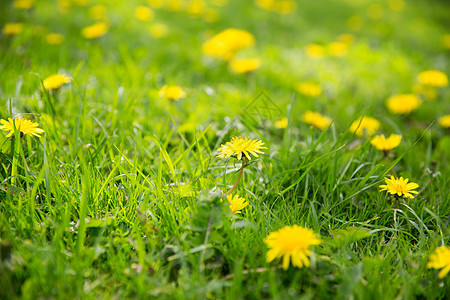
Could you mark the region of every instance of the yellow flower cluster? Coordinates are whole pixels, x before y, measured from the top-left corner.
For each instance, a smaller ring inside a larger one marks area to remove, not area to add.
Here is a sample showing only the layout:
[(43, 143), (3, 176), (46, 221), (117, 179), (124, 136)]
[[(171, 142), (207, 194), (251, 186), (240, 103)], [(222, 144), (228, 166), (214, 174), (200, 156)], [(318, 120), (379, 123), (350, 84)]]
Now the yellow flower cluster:
[(178, 100), (186, 97), (186, 93), (182, 87), (180, 86), (170, 86), (164, 85), (159, 92), (159, 96), (165, 98), (166, 98), (177, 101)]
[(256, 0), (257, 5), (263, 9), (273, 11), (282, 14), (287, 14), (291, 13), (295, 11), (297, 7), (297, 3), (295, 1), (291, 0)]
[(102, 23), (97, 23), (93, 25), (89, 26), (83, 28), (81, 32), (82, 36), (87, 39), (95, 39), (100, 37), (104, 35), (108, 32), (109, 27), (106, 23), (100, 22)]
[(393, 177), (392, 175), (390, 179), (386, 178), (385, 180), (386, 184), (384, 185), (380, 185), (380, 191), (384, 191), (385, 190), (392, 195), (403, 196), (410, 198), (414, 198), (415, 197), (411, 194), (418, 194), (418, 192), (414, 190), (420, 186), (416, 183), (412, 182), (408, 183), (409, 179), (404, 179), (403, 177), (397, 178)]
[(416, 95), (412, 94), (401, 94), (403, 95), (398, 95), (390, 97), (387, 101), (386, 104), (387, 107), (390, 112), (396, 114), (405, 114), (405, 115), (410, 113), (416, 109), (421, 105), (421, 101), (420, 100)]
[(328, 117), (324, 116), (317, 112), (307, 111), (306, 111), (302, 118), (304, 122), (313, 126), (321, 130), (325, 129), (326, 128), (331, 124), (332, 120)]
[(208, 40), (203, 44), (202, 49), (203, 53), (213, 57), (228, 61), (234, 58), (237, 52), (248, 47), (253, 45), (255, 42), (253, 35), (247, 31), (239, 29), (230, 28), (225, 30), (214, 36)]
[(443, 127), (444, 128), (450, 128), (450, 114), (443, 116), (440, 118), (439, 118), (438, 122), (439, 126)]
[(46, 42), (50, 45), (59, 45), (63, 43), (65, 38), (64, 35), (57, 33), (50, 33), (46, 35)]
[(70, 83), (72, 79), (69, 77), (63, 74), (54, 74), (44, 79), (43, 84), (45, 89), (47, 90), (51, 90), (60, 88), (63, 85), (67, 83)]
[(445, 246), (442, 246), (436, 249), (435, 249), (434, 253), (430, 255), (428, 264), (427, 265), (428, 268), (441, 269), (441, 270), (438, 275), (438, 278), (442, 278), (446, 276), (450, 271), (450, 248)]
[(378, 130), (380, 126), (380, 122), (377, 120), (371, 117), (364, 116), (359, 118), (352, 123), (349, 129), (350, 131), (360, 137), (365, 133), (370, 136), (372, 136)]
[(245, 198), (241, 197), (238, 196), (240, 195), (236, 195), (233, 197), (230, 193), (227, 197), (227, 199), (230, 205), (229, 206), (232, 212), (238, 214), (239, 212), (240, 214), (242, 209), (249, 205)]
[(243, 74), (250, 73), (256, 70), (260, 67), (261, 63), (262, 62), (258, 59), (235, 59), (230, 62), (230, 67), (233, 73), (239, 74)]
[(387, 139), (383, 134), (375, 136), (370, 143), (374, 146), (379, 150), (386, 151), (392, 150), (400, 144), (402, 137), (401, 135), (393, 134), (391, 134)]
[(322, 92), (322, 87), (321, 89), (320, 85), (309, 82), (298, 82), (296, 86), (296, 90), (300, 93), (306, 96), (311, 97), (315, 97), (320, 96)]
[(7, 138), (13, 135), (14, 135), (15, 131), (17, 131), (26, 135), (34, 136), (38, 137), (45, 131), (42, 129), (38, 128), (39, 124), (26, 119), (20, 118), (8, 118), (8, 120), (1, 119), (0, 122), (0, 130), (2, 130), (8, 132)]
[(23, 23), (6, 23), (3, 28), (2, 32), (6, 35), (16, 35), (22, 32), (23, 28)]
[(234, 137), (231, 141), (226, 143), (227, 144), (221, 146), (218, 150), (219, 154), (218, 155), (219, 158), (228, 158), (235, 155), (238, 160), (251, 160), (251, 156), (248, 154), (251, 154), (256, 157), (259, 157), (257, 153), (264, 153), (259, 150), (268, 149), (262, 145), (265, 144), (260, 140), (253, 140), (247, 137)]

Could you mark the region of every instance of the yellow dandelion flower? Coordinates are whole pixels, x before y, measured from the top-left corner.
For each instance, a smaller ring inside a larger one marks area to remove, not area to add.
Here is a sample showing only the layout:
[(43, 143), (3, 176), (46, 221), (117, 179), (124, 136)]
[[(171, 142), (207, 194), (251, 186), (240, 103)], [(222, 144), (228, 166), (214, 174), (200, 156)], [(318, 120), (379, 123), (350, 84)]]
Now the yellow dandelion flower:
[(408, 114), (415, 110), (416, 109), (421, 105), (421, 101), (420, 100), (416, 95), (412, 94), (401, 94), (403, 95), (398, 95), (390, 97), (387, 101), (386, 104), (387, 107), (390, 112), (396, 114)]
[(84, 27), (81, 32), (82, 36), (87, 39), (95, 39), (100, 37), (104, 35), (108, 32), (109, 26), (105, 23), (101, 22), (93, 25)]
[(296, 225), (291, 226), (287, 226), (269, 234), (264, 240), (269, 249), (266, 255), (266, 260), (268, 264), (277, 258), (283, 258), (283, 262), (282, 265), (284, 270), (287, 270), (291, 261), (293, 266), (300, 268), (310, 266), (309, 257), (311, 254), (311, 247), (315, 245), (319, 245), (321, 241), (316, 235), (313, 230)]
[(23, 23), (6, 23), (3, 28), (2, 32), (6, 35), (16, 35), (22, 32), (23, 28)]
[(261, 66), (261, 62), (260, 59), (234, 59), (234, 60), (230, 62), (230, 67), (232, 71), (233, 72), (237, 74), (241, 74), (253, 72)]
[(17, 9), (27, 10), (31, 8), (35, 5), (35, 0), (15, 0), (13, 3), (13, 7)]
[(256, 4), (260, 7), (267, 10), (271, 10), (273, 7), (276, 1), (277, 0), (256, 0)]
[(343, 42), (333, 42), (329, 44), (328, 44), (327, 48), (330, 55), (338, 57), (342, 57), (346, 55), (348, 51), (348, 44)]
[(29, 120), (25, 119), (16, 118), (12, 119), (13, 118), (8, 118), (8, 120), (1, 119), (0, 122), (0, 130), (4, 131), (9, 132), (7, 136), (8, 137), (12, 136), (15, 132), (15, 130), (16, 130), (26, 135), (40, 137), (40, 134), (44, 132), (44, 130), (40, 128), (38, 128), (39, 124), (40, 123), (35, 123)]
[(279, 0), (274, 3), (272, 7), (272, 10), (281, 14), (288, 14), (292, 13), (296, 10), (297, 6), (297, 4), (292, 0)]
[(184, 5), (184, 1), (182, 0), (167, 0), (167, 5), (169, 10), (172, 11), (180, 11), (182, 10)]
[(138, 6), (135, 10), (135, 16), (138, 20), (143, 21), (148, 21), (154, 18), (154, 12), (149, 7), (141, 5), (142, 6)]
[(316, 97), (321, 95), (322, 91), (320, 85), (309, 82), (298, 82), (296, 86), (296, 90), (300, 93), (306, 96), (312, 97)]
[(69, 77), (63, 74), (54, 74), (44, 79), (43, 84), (45, 89), (48, 90), (53, 89), (57, 89), (63, 85), (67, 83), (70, 83), (72, 79)]
[(306, 111), (304, 115), (302, 116), (302, 120), (306, 123), (311, 125), (321, 130), (325, 129), (326, 128), (331, 124), (332, 120), (329, 118), (318, 113), (319, 112)]
[(214, 36), (205, 42), (202, 46), (202, 50), (204, 54), (221, 59), (227, 61), (233, 59), (236, 53), (241, 50), (253, 45), (255, 42), (254, 36), (247, 31), (233, 28), (230, 28), (225, 30)]
[(180, 86), (170, 86), (164, 85), (159, 92), (159, 96), (161, 97), (168, 98), (172, 100), (178, 100), (186, 97), (186, 93), (182, 87)]
[(247, 137), (233, 137), (231, 141), (226, 143), (224, 146), (223, 143), (218, 150), (219, 154), (218, 153), (217, 157), (222, 158), (228, 158), (235, 155), (238, 160), (251, 160), (250, 154), (256, 157), (259, 157), (257, 153), (263, 153), (260, 149), (268, 149), (262, 145), (265, 144), (260, 140), (253, 140)]
[(346, 44), (349, 45), (353, 44), (355, 38), (353, 34), (347, 33), (346, 33), (339, 35), (337, 38), (338, 41)]
[(434, 253), (431, 254), (429, 258), (429, 262), (427, 264), (427, 268), (442, 269), (438, 274), (438, 278), (443, 278), (449, 273), (450, 269), (450, 248), (445, 246), (438, 247), (440, 248), (435, 249)]
[(359, 118), (352, 123), (349, 129), (350, 132), (355, 133), (356, 133), (356, 135), (361, 137), (364, 133), (365, 132), (370, 136), (374, 134), (379, 128), (381, 123), (377, 120), (371, 117), (364, 116)]
[(419, 187), (418, 183), (414, 183), (412, 182), (408, 183), (409, 179), (404, 179), (403, 177), (397, 178), (393, 177), (392, 175), (390, 179), (386, 178), (385, 181), (386, 185), (380, 185), (380, 192), (385, 190), (389, 193), (393, 195), (404, 196), (412, 199), (415, 197), (411, 194), (418, 194), (418, 192), (413, 190)]
[(400, 144), (402, 137), (401, 135), (393, 134), (391, 134), (387, 139), (383, 134), (375, 136), (370, 143), (374, 146), (379, 150), (386, 151), (392, 150)]
[(325, 55), (325, 48), (322, 46), (318, 44), (310, 44), (305, 47), (305, 52), (308, 57), (314, 59), (319, 58)]
[(277, 128), (282, 129), (286, 128), (288, 124), (288, 119), (285, 117), (280, 120), (275, 122), (274, 126)]
[(229, 201), (230, 206), (229, 206), (232, 212), (238, 214), (239, 212), (240, 214), (242, 209), (249, 205), (245, 198), (240, 197), (236, 194), (233, 198), (232, 194), (230, 194), (227, 196), (227, 200)]
[(421, 84), (429, 86), (438, 87), (443, 87), (447, 86), (449, 82), (446, 74), (442, 72), (435, 70), (427, 70), (427, 71), (420, 72), (418, 76), (418, 80)]
[(64, 35), (57, 33), (50, 33), (46, 35), (46, 42), (50, 45), (59, 45), (63, 43), (65, 38)]
[(439, 126), (443, 127), (444, 128), (450, 128), (450, 114), (443, 116), (440, 118), (439, 118), (438, 122)]
[(89, 16), (94, 19), (101, 21), (106, 21), (107, 9), (104, 5), (99, 4), (92, 6), (89, 10)]
[(193, 16), (197, 16), (202, 14), (206, 12), (207, 8), (207, 7), (206, 3), (202, 0), (191, 0), (188, 5), (187, 10), (188, 13)]
[(168, 35), (169, 31), (169, 29), (166, 24), (160, 23), (156, 23), (152, 25), (149, 30), (150, 35), (154, 38), (162, 38)]

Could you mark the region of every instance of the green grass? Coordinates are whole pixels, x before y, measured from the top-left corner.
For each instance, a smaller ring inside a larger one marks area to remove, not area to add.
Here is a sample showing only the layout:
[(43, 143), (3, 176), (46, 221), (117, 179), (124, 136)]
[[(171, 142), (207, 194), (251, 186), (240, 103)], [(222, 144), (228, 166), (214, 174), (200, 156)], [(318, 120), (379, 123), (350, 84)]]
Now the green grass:
[[(450, 87), (439, 89), (436, 101), (424, 101), (419, 109), (407, 116), (390, 115), (384, 103), (391, 95), (410, 92), (419, 72), (433, 68), (450, 75), (450, 51), (441, 44), (442, 35), (450, 33), (449, 4), (444, 1), (409, 0), (401, 13), (390, 10), (387, 1), (376, 1), (385, 9), (381, 20), (371, 20), (366, 13), (372, 1), (301, 1), (293, 14), (283, 15), (261, 9), (251, 1), (230, 1), (224, 8), (205, 2), (217, 10), (219, 18), (211, 24), (186, 13), (155, 9), (155, 19), (145, 24), (134, 17), (134, 8), (145, 1), (91, 1), (85, 6), (73, 5), (68, 15), (59, 13), (57, 1), (39, 1), (32, 11), (16, 11), (10, 2), (0, 8), (1, 26), (7, 22), (24, 22), (24, 31), (13, 37), (0, 35), (0, 118), (20, 116), (39, 122), (46, 133), (40, 138), (0, 135), (0, 298), (92, 299), (96, 298), (245, 299), (273, 298), (284, 299), (442, 299), (450, 297), (450, 275), (438, 280), (437, 271), (426, 267), (429, 256), (437, 246), (449, 244), (450, 201), (449, 132), (435, 124), (439, 117), (450, 112)], [(315, 230), (323, 242), (313, 250), (310, 268), (282, 270), (280, 261), (265, 263), (266, 246), (262, 240), (270, 233), (293, 223)], [(256, 44), (239, 55), (260, 58), (263, 67), (248, 76), (232, 74), (226, 65), (201, 54), (202, 43), (213, 34), (230, 27), (248, 30), (255, 36)], [(218, 147), (238, 134), (263, 140), (269, 149), (246, 167), (236, 191), (251, 204), (239, 215), (233, 215), (220, 197), (236, 181), (241, 163), (216, 157)], [(382, 123), (380, 132), (402, 134), (402, 142), (387, 158), (371, 145), (368, 137), (358, 138), (349, 131), (350, 124), (361, 115), (373, 116)], [(304, 47), (311, 43), (327, 44), (348, 31), (356, 37), (345, 58), (328, 56), (315, 60), (306, 57)], [(390, 174), (409, 178), (420, 185), (416, 199), (396, 202), (377, 188)], [(103, 38), (87, 41), (80, 34), (81, 29), (96, 22), (87, 14), (90, 7), (99, 2), (107, 7), (110, 30)], [(247, 106), (263, 90), (282, 113), (254, 124)], [(302, 122), (301, 116), (307, 110), (315, 110), (333, 118), (334, 124), (322, 132)], [(41, 91), (42, 79), (57, 72), (69, 74), (74, 81), (52, 94)], [(174, 102), (158, 97), (158, 90), (165, 84), (181, 85), (187, 90), (187, 98)], [(296, 82), (310, 80), (323, 86), (323, 95), (311, 99), (294, 91)], [(149, 36), (148, 27), (159, 21), (169, 26), (169, 36), (158, 40)], [(65, 34), (64, 44), (56, 46), (47, 45), (44, 38), (46, 31)], [(346, 25), (348, 18), (356, 15), (363, 19), (362, 30), (351, 32)], [(290, 120), (287, 129), (276, 129), (273, 123), (285, 116)]]

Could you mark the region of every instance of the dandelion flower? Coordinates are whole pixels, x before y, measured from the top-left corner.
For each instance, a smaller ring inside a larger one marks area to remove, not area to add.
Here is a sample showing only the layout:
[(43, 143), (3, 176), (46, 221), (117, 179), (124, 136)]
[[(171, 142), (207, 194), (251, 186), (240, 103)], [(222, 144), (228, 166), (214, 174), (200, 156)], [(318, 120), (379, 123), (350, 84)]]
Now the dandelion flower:
[(348, 50), (348, 44), (343, 42), (333, 42), (329, 44), (328, 45), (328, 51), (332, 56), (341, 57), (345, 56), (347, 54)]
[(268, 10), (272, 9), (276, 1), (277, 0), (256, 0), (256, 4), (260, 7), (264, 9)]
[(108, 30), (109, 29), (107, 24), (102, 22), (90, 26), (84, 27), (81, 32), (82, 36), (87, 39), (95, 39), (100, 37), (106, 34)]
[(275, 122), (274, 126), (277, 128), (282, 129), (286, 128), (288, 124), (288, 119), (285, 117), (280, 120)]
[(277, 258), (283, 258), (283, 269), (287, 270), (291, 260), (293, 266), (300, 268), (304, 266), (309, 267), (310, 263), (308, 258), (311, 254), (311, 247), (320, 244), (320, 239), (315, 235), (314, 231), (297, 225), (287, 226), (269, 234), (264, 240), (265, 244), (270, 248), (266, 255), (266, 260), (268, 264)]
[(386, 185), (380, 185), (380, 192), (385, 190), (389, 193), (393, 195), (404, 196), (412, 199), (415, 197), (411, 194), (418, 194), (418, 192), (414, 190), (420, 186), (416, 183), (412, 182), (408, 183), (409, 179), (404, 179), (403, 177), (397, 178), (393, 177), (392, 175), (390, 179), (387, 178), (385, 179)]
[(245, 198), (240, 197), (236, 194), (233, 198), (232, 194), (229, 194), (227, 197), (228, 202), (229, 200), (230, 205), (231, 206), (229, 206), (232, 212), (237, 214), (242, 212), (240, 211), (247, 206), (248, 206), (249, 203), (247, 202)]
[(148, 21), (154, 18), (154, 12), (149, 7), (141, 5), (142, 6), (138, 6), (135, 10), (135, 16), (138, 20), (143, 21)]
[(430, 255), (428, 265), (427, 263), (427, 268), (442, 269), (438, 274), (438, 278), (443, 278), (449, 273), (450, 269), (450, 248), (445, 246), (440, 246), (442, 247), (437, 248), (434, 253)]
[(297, 4), (292, 0), (278, 0), (280, 1), (276, 1), (271, 9), (281, 14), (289, 14), (295, 11), (297, 7)]
[(379, 128), (381, 123), (377, 120), (371, 117), (364, 116), (359, 118), (352, 123), (349, 129), (350, 132), (355, 133), (356, 133), (357, 136), (361, 137), (365, 131), (369, 136), (370, 136), (374, 134)]
[(54, 74), (44, 79), (43, 84), (45, 89), (48, 90), (53, 89), (57, 89), (63, 85), (64, 84), (71, 82), (71, 78), (63, 74)]
[(232, 71), (233, 72), (237, 74), (241, 74), (253, 72), (254, 71), (260, 67), (261, 63), (260, 59), (236, 59), (230, 62), (230, 67)]
[(46, 42), (50, 45), (59, 45), (63, 43), (65, 37), (64, 36), (64, 35), (57, 33), (50, 33), (46, 35)]
[(253, 45), (255, 42), (254, 36), (249, 32), (244, 30), (229, 28), (212, 37), (203, 44), (202, 49), (203, 53), (208, 55), (214, 57), (227, 61), (233, 59), (236, 53), (241, 50)]
[(3, 28), (2, 32), (6, 35), (16, 35), (22, 32), (23, 28), (23, 23), (6, 23)]
[(13, 7), (17, 9), (26, 10), (30, 9), (31, 8), (35, 5), (35, 0), (15, 0), (13, 3)]
[(444, 128), (450, 128), (450, 114), (443, 116), (440, 118), (439, 118), (438, 122), (439, 126), (443, 127)]
[(318, 44), (311, 44), (306, 46), (305, 51), (306, 55), (310, 58), (314, 58), (313, 59), (319, 58), (325, 55), (325, 48), (322, 46)]
[(416, 95), (412, 94), (401, 94), (403, 95), (398, 95), (390, 97), (387, 101), (386, 104), (387, 107), (390, 112), (396, 114), (408, 114), (419, 107), (421, 105), (421, 101), (420, 100)]
[(168, 98), (172, 100), (178, 100), (182, 98), (186, 97), (186, 93), (182, 87), (180, 86), (170, 86), (164, 85), (159, 92), (159, 96), (161, 97)]
[(89, 16), (94, 19), (101, 21), (102, 21), (106, 20), (107, 10), (107, 9), (104, 5), (99, 4), (92, 6), (89, 10)]
[(331, 124), (332, 120), (329, 118), (320, 114), (319, 112), (306, 111), (302, 118), (304, 122), (313, 126), (321, 130), (325, 129), (326, 128)]
[(391, 150), (399, 145), (401, 141), (402, 137), (401, 135), (393, 134), (392, 134), (387, 138), (385, 138), (384, 134), (383, 134), (375, 136), (370, 143), (378, 149), (378, 150), (387, 151)]
[(12, 119), (13, 118), (8, 118), (8, 120), (1, 119), (0, 122), (0, 130), (4, 131), (9, 132), (7, 136), (8, 137), (12, 136), (15, 132), (15, 130), (16, 130), (26, 135), (40, 137), (40, 134), (44, 132), (44, 130), (39, 128), (38, 129), (39, 123), (35, 123), (29, 120), (25, 119), (16, 118)]
[(157, 23), (150, 26), (149, 31), (150, 35), (154, 38), (162, 38), (168, 35), (169, 31), (169, 29), (166, 24), (161, 23)]
[(418, 76), (418, 79), (421, 84), (429, 86), (438, 87), (444, 87), (448, 85), (448, 78), (446, 74), (442, 72), (435, 70), (429, 70), (421, 72)]
[(322, 91), (320, 85), (308, 82), (299, 82), (296, 86), (296, 90), (300, 93), (306, 96), (312, 97), (316, 97), (321, 95)]
[(245, 159), (251, 160), (250, 154), (256, 157), (259, 157), (257, 153), (263, 153), (260, 149), (268, 149), (262, 145), (265, 145), (261, 140), (253, 140), (247, 137), (235, 137), (229, 142), (224, 145), (222, 144), (218, 151), (219, 151), (218, 158), (228, 158), (235, 155), (238, 160)]

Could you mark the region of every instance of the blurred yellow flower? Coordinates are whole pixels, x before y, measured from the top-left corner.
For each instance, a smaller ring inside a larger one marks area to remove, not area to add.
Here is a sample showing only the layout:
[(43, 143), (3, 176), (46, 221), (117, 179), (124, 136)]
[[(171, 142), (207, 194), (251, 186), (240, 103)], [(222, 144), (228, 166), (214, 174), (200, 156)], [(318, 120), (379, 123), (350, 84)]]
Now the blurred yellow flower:
[(383, 16), (384, 11), (383, 7), (379, 4), (373, 4), (368, 8), (367, 13), (369, 17), (370, 18), (374, 20), (378, 20), (382, 18)]
[(15, 0), (13, 3), (13, 7), (17, 9), (21, 9), (26, 10), (32, 8), (35, 4), (35, 0)]
[(450, 114), (443, 116), (440, 118), (439, 118), (438, 122), (439, 126), (443, 127), (444, 128), (450, 128)]
[(260, 59), (235, 59), (230, 62), (230, 67), (232, 71), (233, 72), (237, 74), (249, 73), (254, 71), (260, 67), (261, 63)]
[(187, 11), (189, 14), (194, 16), (198, 16), (205, 13), (207, 11), (207, 7), (206, 3), (202, 0), (191, 0), (188, 5), (187, 10)]
[(383, 134), (375, 136), (370, 143), (374, 146), (379, 150), (386, 151), (392, 150), (400, 144), (402, 137), (401, 135), (393, 134), (391, 134), (387, 139)]
[(296, 90), (300, 93), (306, 96), (312, 97), (316, 97), (321, 95), (322, 91), (320, 85), (309, 82), (298, 82), (296, 86)]
[(389, 0), (388, 3), (389, 6), (392, 11), (400, 12), (401, 11), (404, 9), (405, 3), (403, 0)]
[(84, 27), (81, 32), (82, 36), (87, 39), (95, 39), (100, 37), (104, 35), (108, 32), (108, 25), (105, 23), (101, 22), (90, 26)]
[(182, 87), (180, 86), (170, 86), (164, 85), (159, 92), (159, 96), (173, 100), (178, 100), (182, 98), (186, 97), (186, 93)]
[(143, 21), (148, 21), (154, 18), (154, 12), (150, 8), (146, 6), (140, 5), (135, 10), (135, 16), (138, 20)]
[(167, 5), (170, 11), (180, 11), (182, 10), (184, 5), (184, 1), (182, 0), (167, 0)]
[(309, 257), (311, 254), (311, 247), (315, 245), (319, 245), (321, 241), (316, 235), (313, 230), (296, 225), (292, 226), (286, 226), (276, 231), (269, 234), (264, 240), (264, 242), (269, 249), (266, 255), (266, 261), (269, 263), (278, 258), (283, 258), (282, 266), (284, 270), (288, 269), (291, 261), (293, 266), (300, 268), (310, 266)]
[(224, 146), (223, 143), (218, 150), (219, 154), (216, 157), (223, 158), (228, 158), (235, 155), (238, 160), (251, 160), (250, 154), (256, 157), (259, 157), (257, 153), (265, 153), (259, 150), (268, 149), (262, 145), (265, 144), (260, 140), (253, 140), (247, 137), (243, 137), (239, 136), (240, 137), (233, 137), (231, 141), (226, 143)]
[(239, 212), (240, 214), (242, 209), (249, 205), (245, 198), (240, 197), (236, 194), (233, 198), (232, 194), (230, 194), (227, 196), (227, 200), (229, 201), (230, 206), (229, 206), (232, 212), (238, 214)]
[(260, 7), (267, 10), (273, 9), (272, 8), (277, 0), (255, 0), (256, 4)]
[(45, 89), (48, 90), (53, 89), (57, 89), (63, 85), (64, 84), (71, 82), (71, 78), (63, 74), (54, 74), (44, 79), (43, 84)]
[(421, 105), (421, 101), (420, 100), (416, 95), (412, 94), (401, 94), (403, 95), (398, 95), (390, 97), (387, 101), (386, 104), (387, 107), (390, 112), (396, 114), (408, 114), (419, 107)]
[(289, 14), (295, 11), (297, 7), (297, 4), (292, 0), (277, 0), (272, 6), (272, 10), (273, 10), (281, 14)]
[(29, 120), (25, 119), (16, 118), (12, 119), (13, 118), (8, 118), (8, 120), (1, 119), (0, 121), (1, 125), (0, 126), (0, 130), (4, 131), (9, 132), (7, 136), (8, 137), (12, 136), (15, 132), (15, 130), (16, 130), (23, 134), (33, 136), (40, 137), (40, 134), (44, 132), (44, 130), (39, 128), (38, 129), (39, 123), (35, 123)]
[(338, 41), (344, 43), (348, 45), (351, 45), (354, 41), (355, 38), (353, 34), (347, 33), (346, 33), (339, 35), (337, 38)]
[(65, 38), (64, 35), (57, 33), (50, 33), (46, 35), (46, 42), (50, 45), (59, 45), (63, 43)]
[(363, 19), (359, 16), (351, 16), (347, 21), (347, 26), (350, 30), (355, 31), (360, 31), (363, 25)]
[(106, 21), (107, 9), (104, 5), (99, 4), (92, 6), (89, 10), (89, 16), (94, 19), (101, 21)]
[(325, 129), (326, 128), (331, 124), (332, 120), (328, 117), (324, 116), (317, 112), (308, 111), (307, 110), (303, 116), (302, 115), (302, 120), (306, 123), (311, 125), (321, 130)]
[(450, 269), (450, 248), (445, 246), (442, 246), (435, 249), (434, 253), (431, 254), (429, 258), (429, 262), (427, 264), (427, 268), (442, 269), (438, 274), (438, 278), (442, 279), (443, 278), (449, 273)]
[(448, 85), (448, 78), (446, 74), (442, 72), (435, 70), (428, 70), (420, 73), (419, 72), (418, 78), (419, 82), (423, 85), (426, 85), (436, 87), (444, 87)]
[(3, 28), (2, 32), (6, 35), (16, 35), (22, 32), (23, 28), (23, 23), (6, 23)]
[(61, 14), (67, 14), (70, 10), (72, 6), (72, 2), (69, 0), (58, 0), (58, 9)]
[(444, 48), (449, 49), (450, 49), (450, 34), (445, 34), (442, 38), (442, 43), (444, 47)]
[(364, 116), (359, 118), (352, 123), (349, 129), (350, 132), (354, 133), (358, 136), (361, 137), (364, 133), (364, 131), (367, 135), (371, 136), (378, 130), (380, 126), (380, 122), (377, 120), (371, 117)]
[(429, 100), (433, 100), (437, 98), (437, 91), (435, 87), (426, 85), (417, 84), (412, 87), (413, 93), (417, 95), (421, 95), (427, 99)]
[(314, 59), (319, 58), (325, 55), (325, 49), (323, 46), (316, 44), (310, 44), (305, 47), (305, 52), (307, 56)]
[(166, 24), (160, 23), (156, 23), (151, 26), (150, 25), (149, 31), (150, 35), (154, 38), (162, 38), (168, 35), (169, 29)]
[(404, 179), (403, 177), (397, 178), (396, 179), (393, 175), (390, 179), (387, 178), (385, 179), (386, 185), (379, 185), (380, 191), (386, 191), (391, 194), (394, 195), (403, 196), (414, 199), (414, 196), (411, 194), (418, 194), (418, 192), (413, 190), (418, 188), (420, 186), (416, 183), (412, 182), (408, 183), (409, 179)]
[(275, 122), (274, 126), (277, 128), (282, 129), (286, 128), (288, 124), (288, 119), (285, 117), (280, 120)]
[(149, 5), (154, 8), (157, 9), (163, 7), (164, 3), (164, 0), (148, 0)]
[(236, 53), (237, 52), (254, 44), (255, 40), (252, 34), (247, 31), (238, 29), (231, 28), (225, 30), (214, 36), (208, 40), (203, 44), (202, 49), (203, 53), (227, 61), (233, 59)]
[(333, 56), (342, 57), (346, 55), (348, 51), (348, 44), (343, 42), (332, 42), (328, 44), (328, 53), (332, 55)]

